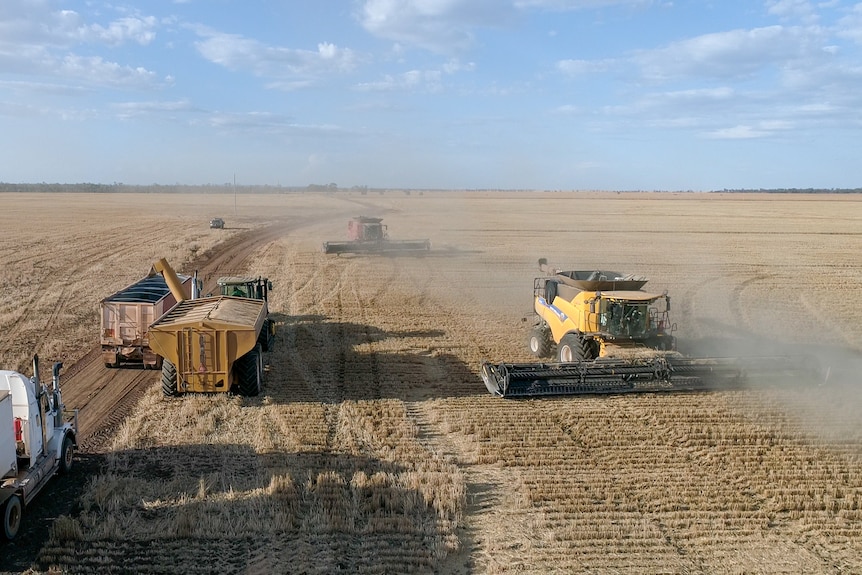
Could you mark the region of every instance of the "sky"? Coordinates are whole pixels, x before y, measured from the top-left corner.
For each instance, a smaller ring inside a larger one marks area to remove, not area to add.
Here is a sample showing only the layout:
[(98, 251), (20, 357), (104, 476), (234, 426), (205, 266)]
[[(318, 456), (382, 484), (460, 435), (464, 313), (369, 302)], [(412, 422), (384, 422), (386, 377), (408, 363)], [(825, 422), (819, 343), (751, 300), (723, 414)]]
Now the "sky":
[(611, 190), (712, 190), (750, 188), (856, 188), (862, 186), (862, 2), (829, 0), (191, 0), (0, 0), (0, 183), (225, 184), (296, 186), (336, 184), (340, 188)]

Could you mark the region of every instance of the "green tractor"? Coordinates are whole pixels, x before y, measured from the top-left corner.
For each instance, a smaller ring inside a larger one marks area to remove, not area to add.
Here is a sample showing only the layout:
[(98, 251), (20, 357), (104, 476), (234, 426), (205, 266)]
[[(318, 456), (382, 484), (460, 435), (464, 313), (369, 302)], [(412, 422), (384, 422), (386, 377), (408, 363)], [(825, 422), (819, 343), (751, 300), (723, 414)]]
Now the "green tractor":
[[(225, 276), (219, 278), (217, 282), (220, 295), (225, 296), (261, 300), (268, 303), (268, 295), (273, 290), (272, 282), (267, 278), (259, 277)], [(270, 351), (273, 346), (275, 334), (275, 322), (270, 318), (267, 307), (267, 313), (263, 328), (260, 333), (259, 342), (264, 352)]]

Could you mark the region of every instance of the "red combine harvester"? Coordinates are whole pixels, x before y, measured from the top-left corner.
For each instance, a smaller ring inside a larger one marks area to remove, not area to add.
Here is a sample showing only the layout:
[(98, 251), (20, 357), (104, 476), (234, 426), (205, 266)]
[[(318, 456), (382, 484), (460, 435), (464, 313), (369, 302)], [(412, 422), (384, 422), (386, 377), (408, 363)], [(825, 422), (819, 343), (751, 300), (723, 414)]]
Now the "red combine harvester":
[(323, 242), (323, 252), (327, 254), (356, 253), (384, 253), (430, 251), (430, 240), (426, 239), (416, 240), (389, 240), (387, 226), (382, 223), (382, 218), (359, 216), (353, 218), (348, 222), (347, 241), (343, 242)]

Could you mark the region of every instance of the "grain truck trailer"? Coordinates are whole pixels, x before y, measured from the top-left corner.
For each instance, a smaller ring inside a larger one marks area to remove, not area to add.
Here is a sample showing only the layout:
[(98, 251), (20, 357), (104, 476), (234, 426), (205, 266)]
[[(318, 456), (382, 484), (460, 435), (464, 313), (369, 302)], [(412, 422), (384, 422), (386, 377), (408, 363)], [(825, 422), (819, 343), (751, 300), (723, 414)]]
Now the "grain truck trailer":
[[(100, 304), (102, 358), (105, 366), (110, 368), (117, 367), (122, 363), (142, 364), (145, 369), (157, 369), (161, 367), (160, 357), (149, 347), (148, 326), (178, 302), (162, 276), (151, 270), (149, 275), (102, 300)], [(177, 275), (185, 300), (190, 297), (194, 279), (189, 276)]]

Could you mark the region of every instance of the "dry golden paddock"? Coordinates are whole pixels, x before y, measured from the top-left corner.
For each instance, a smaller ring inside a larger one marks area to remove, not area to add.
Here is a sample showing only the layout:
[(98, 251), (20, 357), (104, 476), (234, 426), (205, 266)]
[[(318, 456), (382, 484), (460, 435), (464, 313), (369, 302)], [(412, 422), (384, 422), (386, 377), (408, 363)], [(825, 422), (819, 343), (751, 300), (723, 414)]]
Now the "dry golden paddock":
[[(852, 364), (862, 348), (862, 195), (378, 192), (343, 193), (330, 194), (214, 195), (147, 194), (3, 194), (0, 198), (0, 366), (29, 372), (31, 354), (64, 362), (66, 402), (83, 410), (78, 487), (64, 489), (59, 478), (44, 497), (72, 499), (59, 518), (28, 516), (27, 533), (43, 534), (31, 559), (21, 559), (20, 546), (0, 544), (0, 553), (36, 571), (78, 573), (653, 573), (861, 573), (862, 561), (862, 396), (856, 381), (733, 391), (508, 401), (489, 396), (477, 372), (480, 361), (530, 361), (526, 345), (538, 257), (568, 269), (600, 268), (646, 275), (650, 291), (669, 290), (680, 345), (699, 350), (745, 349), (749, 353), (804, 349), (828, 362)], [(271, 278), (279, 333), (275, 350), (267, 355), (265, 394), (251, 399), (224, 395), (163, 398), (155, 371), (108, 370), (96, 360), (99, 300), (139, 278), (162, 256), (180, 271), (234, 267)], [(320, 242), (343, 238), (349, 216), (382, 215), (393, 239), (431, 238), (432, 250), (424, 256), (326, 256)], [(225, 231), (207, 228), (214, 215), (226, 219)]]

